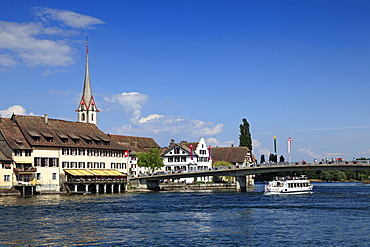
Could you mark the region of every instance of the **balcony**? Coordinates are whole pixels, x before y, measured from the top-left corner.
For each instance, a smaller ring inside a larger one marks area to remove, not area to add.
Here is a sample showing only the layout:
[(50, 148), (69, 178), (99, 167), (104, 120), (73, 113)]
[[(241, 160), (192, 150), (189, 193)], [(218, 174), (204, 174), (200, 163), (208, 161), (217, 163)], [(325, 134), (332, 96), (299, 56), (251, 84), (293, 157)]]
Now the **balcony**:
[(29, 167), (25, 168), (15, 168), (13, 169), (14, 173), (19, 174), (31, 173), (35, 173), (37, 170), (37, 168), (35, 167)]

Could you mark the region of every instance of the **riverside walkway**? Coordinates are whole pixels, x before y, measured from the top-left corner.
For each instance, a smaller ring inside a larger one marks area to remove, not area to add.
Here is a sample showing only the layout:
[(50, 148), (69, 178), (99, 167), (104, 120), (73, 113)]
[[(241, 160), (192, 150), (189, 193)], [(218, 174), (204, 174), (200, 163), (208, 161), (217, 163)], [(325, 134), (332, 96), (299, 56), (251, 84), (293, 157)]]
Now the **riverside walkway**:
[(289, 164), (285, 163), (263, 164), (254, 164), (253, 166), (245, 167), (228, 167), (225, 169), (214, 169), (206, 171), (188, 172), (169, 173), (165, 174), (150, 176), (133, 177), (128, 179), (137, 187), (144, 189), (155, 190), (159, 189), (159, 180), (185, 178), (196, 177), (219, 176), (234, 176), (236, 179), (236, 191), (246, 191), (247, 187), (253, 186), (253, 179), (249, 175), (265, 173), (280, 172), (318, 170), (350, 170), (355, 171), (366, 170), (370, 170), (370, 165), (368, 161), (362, 161), (350, 162), (344, 161), (339, 163), (311, 164), (298, 163)]

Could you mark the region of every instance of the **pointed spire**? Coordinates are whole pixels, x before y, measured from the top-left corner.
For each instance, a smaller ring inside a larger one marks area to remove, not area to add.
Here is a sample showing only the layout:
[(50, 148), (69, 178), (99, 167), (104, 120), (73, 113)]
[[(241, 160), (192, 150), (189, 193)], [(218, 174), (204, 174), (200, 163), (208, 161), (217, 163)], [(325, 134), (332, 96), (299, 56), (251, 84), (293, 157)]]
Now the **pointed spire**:
[(77, 112), (78, 110), (78, 120), (79, 122), (92, 123), (97, 124), (97, 112), (100, 112), (99, 111), (96, 107), (92, 93), (89, 70), (88, 51), (88, 37), (86, 37), (86, 65), (84, 83), (83, 91), (81, 100)]
[(89, 109), (91, 104), (91, 101), (93, 101), (91, 86), (90, 81), (89, 67), (88, 56), (88, 37), (86, 37), (86, 64), (85, 75), (84, 84), (83, 93), (82, 97), (86, 107)]

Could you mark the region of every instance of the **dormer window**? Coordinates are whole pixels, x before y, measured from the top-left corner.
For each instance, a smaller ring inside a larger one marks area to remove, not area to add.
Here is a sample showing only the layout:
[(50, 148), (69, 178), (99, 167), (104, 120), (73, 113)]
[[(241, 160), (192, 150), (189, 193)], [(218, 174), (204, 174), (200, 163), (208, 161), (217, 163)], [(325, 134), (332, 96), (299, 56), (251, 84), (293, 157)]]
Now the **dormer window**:
[(27, 131), (33, 141), (38, 142), (40, 141), (40, 136), (37, 132), (32, 130), (29, 130)]

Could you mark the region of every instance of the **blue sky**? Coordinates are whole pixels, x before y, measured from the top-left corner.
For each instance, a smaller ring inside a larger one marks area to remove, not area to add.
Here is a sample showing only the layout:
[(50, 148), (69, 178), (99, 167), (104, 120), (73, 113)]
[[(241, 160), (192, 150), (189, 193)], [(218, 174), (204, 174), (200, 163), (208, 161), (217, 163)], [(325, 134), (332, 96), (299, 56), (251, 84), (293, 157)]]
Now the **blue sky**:
[(85, 64), (85, 40), (88, 35), (91, 83), (95, 100), (99, 109), (99, 128), (107, 133), (151, 137), (161, 146), (168, 146), (170, 139), (196, 141), (203, 136), (211, 146), (239, 146), (239, 127), (244, 117), (250, 122), (254, 154), (259, 159), (261, 154), (273, 153), (273, 137), (277, 135), (278, 153), (287, 157), (287, 138), (293, 139), (292, 160), (308, 160), (339, 157), (350, 159), (354, 157), (370, 157), (369, 81), (370, 77), (370, 1), (225, 1), (218, 0), (98, 1), (2, 1), (0, 11), (0, 77), (2, 86), (0, 92), (0, 114), (6, 118), (12, 114), (41, 115), (48, 113), (50, 118), (76, 121), (78, 104), (82, 93)]

